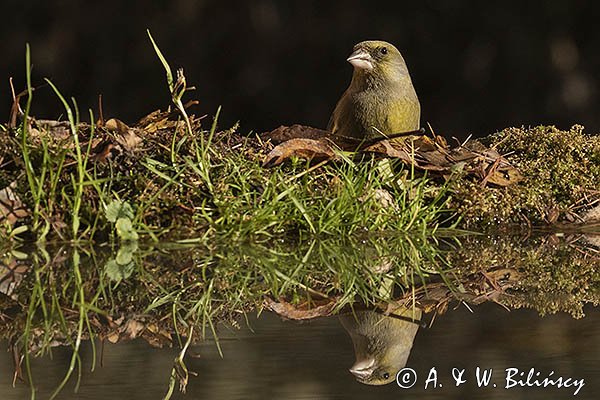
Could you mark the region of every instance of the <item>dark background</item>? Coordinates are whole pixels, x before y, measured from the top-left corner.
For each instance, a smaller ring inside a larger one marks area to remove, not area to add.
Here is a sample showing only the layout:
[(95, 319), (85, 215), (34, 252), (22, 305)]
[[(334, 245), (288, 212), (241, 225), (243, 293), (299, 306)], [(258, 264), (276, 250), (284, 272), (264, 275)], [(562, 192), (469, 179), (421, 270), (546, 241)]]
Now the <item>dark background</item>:
[[(339, 96), (350, 81), (351, 67), (345, 60), (355, 43), (367, 39), (384, 39), (396, 45), (404, 55), (422, 104), (423, 122), (430, 122), (437, 133), (460, 137), (487, 134), (508, 126), (554, 124), (564, 129), (581, 122), (591, 133), (600, 131), (598, 107), (600, 62), (600, 6), (594, 1), (496, 2), (468, 1), (288, 1), (260, 0), (243, 2), (210, 0), (118, 1), (4, 1), (0, 4), (2, 55), (0, 66), (0, 120), (7, 120), (10, 107), (9, 76), (14, 77), (17, 91), (25, 87), (24, 43), (31, 43), (34, 85), (41, 85), (47, 76), (67, 95), (76, 98), (82, 111), (97, 109), (97, 94), (103, 94), (105, 114), (131, 123), (156, 108), (165, 108), (169, 101), (163, 70), (144, 31), (149, 28), (173, 68), (183, 65), (189, 84), (198, 87), (188, 98), (201, 100), (194, 113), (212, 115), (220, 104), (224, 107), (220, 124), (224, 129), (239, 119), (244, 132), (269, 130), (281, 124), (303, 123), (324, 128)], [(63, 113), (59, 102), (46, 85), (35, 92), (33, 113), (39, 117), (58, 118)]]

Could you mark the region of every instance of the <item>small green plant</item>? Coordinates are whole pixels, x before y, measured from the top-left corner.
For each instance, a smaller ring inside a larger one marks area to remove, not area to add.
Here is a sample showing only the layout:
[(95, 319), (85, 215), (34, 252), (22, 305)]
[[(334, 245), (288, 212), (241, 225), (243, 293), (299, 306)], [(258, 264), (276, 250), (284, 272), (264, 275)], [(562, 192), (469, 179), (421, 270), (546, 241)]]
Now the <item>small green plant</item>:
[(139, 237), (133, 226), (133, 221), (135, 217), (133, 209), (129, 203), (118, 200), (114, 200), (105, 207), (105, 215), (108, 221), (114, 224), (115, 231), (120, 240), (125, 241), (136, 241)]

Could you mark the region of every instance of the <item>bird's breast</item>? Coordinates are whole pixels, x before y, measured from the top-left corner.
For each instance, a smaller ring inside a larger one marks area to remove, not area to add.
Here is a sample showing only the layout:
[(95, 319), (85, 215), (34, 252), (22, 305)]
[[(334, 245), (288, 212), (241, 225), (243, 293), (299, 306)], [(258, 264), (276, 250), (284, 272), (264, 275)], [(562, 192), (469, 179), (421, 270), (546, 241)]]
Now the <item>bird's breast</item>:
[(354, 93), (352, 101), (356, 123), (367, 137), (374, 137), (416, 130), (420, 128), (420, 104), (415, 94), (405, 93), (395, 93), (388, 95), (383, 95), (375, 91), (361, 91), (363, 92)]

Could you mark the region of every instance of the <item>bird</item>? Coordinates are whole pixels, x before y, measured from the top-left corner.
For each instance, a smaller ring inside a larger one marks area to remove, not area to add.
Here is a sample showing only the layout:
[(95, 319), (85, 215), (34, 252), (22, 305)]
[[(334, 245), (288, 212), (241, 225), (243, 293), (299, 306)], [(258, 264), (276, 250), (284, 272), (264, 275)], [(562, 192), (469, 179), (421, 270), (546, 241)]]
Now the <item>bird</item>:
[(350, 370), (358, 382), (369, 385), (384, 385), (394, 381), (398, 372), (405, 367), (408, 358), (418, 329), (421, 313), (420, 309), (400, 308), (388, 316), (372, 311), (359, 311), (349, 314), (340, 315), (340, 321), (352, 340), (354, 348), (356, 361)]
[(332, 135), (362, 139), (371, 139), (406, 132), (417, 131), (420, 127), (420, 104), (411, 79), (405, 60), (397, 48), (393, 45), (384, 41), (370, 40), (357, 43), (347, 60), (354, 68), (351, 83), (338, 101), (329, 121), (327, 129)]

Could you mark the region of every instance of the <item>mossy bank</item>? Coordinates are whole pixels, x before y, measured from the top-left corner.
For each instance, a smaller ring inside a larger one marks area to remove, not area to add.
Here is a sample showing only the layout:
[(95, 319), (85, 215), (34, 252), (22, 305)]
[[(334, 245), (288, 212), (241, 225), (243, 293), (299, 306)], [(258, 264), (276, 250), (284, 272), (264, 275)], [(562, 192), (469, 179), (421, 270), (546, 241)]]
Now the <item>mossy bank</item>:
[[(70, 123), (29, 119), (27, 123), (10, 128), (6, 124), (0, 137), (0, 183), (2, 236), (10, 238), (61, 240), (106, 240), (112, 237), (130, 238), (128, 234), (156, 239), (160, 237), (209, 239), (219, 237), (246, 240), (266, 240), (273, 237), (300, 237), (326, 235), (349, 235), (361, 232), (432, 232), (442, 227), (458, 227), (473, 230), (508, 229), (517, 226), (547, 226), (559, 223), (575, 226), (584, 222), (586, 213), (598, 206), (600, 198), (600, 137), (583, 132), (579, 125), (565, 131), (553, 127), (509, 128), (480, 141), (504, 155), (520, 172), (522, 180), (505, 187), (493, 186), (458, 171), (450, 176), (419, 172), (397, 160), (384, 160), (367, 157), (358, 160), (345, 157), (323, 165), (296, 159), (275, 168), (264, 168), (261, 163), (273, 145), (257, 136), (238, 133), (236, 128), (218, 131), (216, 123), (191, 116), (191, 133), (186, 132), (185, 125), (174, 112), (155, 112), (130, 128), (116, 119), (100, 124), (77, 122), (75, 136)], [(466, 145), (476, 148), (482, 143), (473, 142)]]

